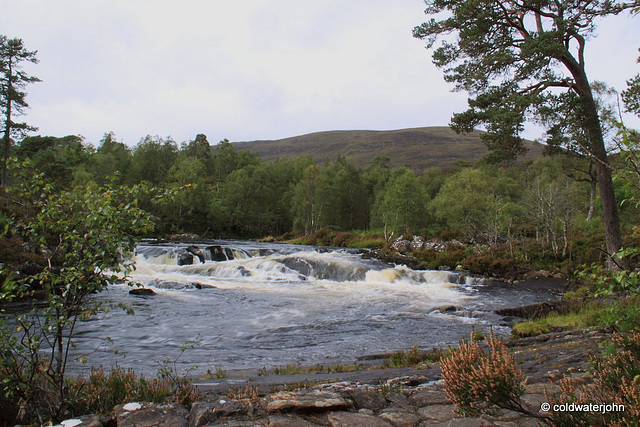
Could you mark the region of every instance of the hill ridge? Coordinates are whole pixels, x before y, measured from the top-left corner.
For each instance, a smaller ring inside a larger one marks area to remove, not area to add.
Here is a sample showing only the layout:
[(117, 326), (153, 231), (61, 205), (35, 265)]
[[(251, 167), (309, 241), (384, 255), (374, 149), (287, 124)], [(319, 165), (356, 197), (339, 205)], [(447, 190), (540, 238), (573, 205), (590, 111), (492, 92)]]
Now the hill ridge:
[[(488, 149), (480, 138), (482, 132), (476, 130), (468, 134), (457, 134), (447, 126), (433, 126), (388, 130), (333, 130), (316, 132), (273, 140), (260, 140), (233, 142), (233, 147), (237, 150), (245, 149), (257, 155), (266, 161), (275, 161), (278, 157), (288, 158), (311, 155), (316, 162), (321, 163), (333, 161), (342, 156), (360, 168), (366, 168), (378, 156), (388, 156), (393, 166), (404, 166), (417, 171), (436, 166), (444, 168), (453, 167), (459, 161), (474, 163), (488, 153)], [(529, 151), (522, 159), (532, 159), (542, 155), (542, 145), (529, 141), (524, 141)]]

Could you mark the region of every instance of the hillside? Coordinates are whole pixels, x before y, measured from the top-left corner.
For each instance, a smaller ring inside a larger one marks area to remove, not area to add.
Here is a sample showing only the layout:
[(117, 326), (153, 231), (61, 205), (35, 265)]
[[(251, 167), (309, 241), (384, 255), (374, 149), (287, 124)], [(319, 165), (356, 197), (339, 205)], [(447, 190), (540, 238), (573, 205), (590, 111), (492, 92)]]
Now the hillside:
[[(372, 160), (378, 156), (388, 156), (393, 166), (404, 166), (419, 171), (435, 166), (446, 168), (452, 166), (458, 161), (475, 162), (487, 153), (487, 149), (479, 136), (482, 132), (476, 131), (470, 134), (457, 134), (448, 127), (425, 127), (419, 128), (383, 131), (360, 130), (319, 132), (277, 140), (264, 140), (232, 143), (236, 150), (245, 149), (257, 155), (266, 161), (274, 161), (280, 157), (287, 158), (310, 155), (319, 163), (334, 160), (340, 155), (359, 167), (364, 168), (370, 165)], [(542, 153), (542, 145), (527, 141), (529, 151), (524, 159), (538, 158)]]

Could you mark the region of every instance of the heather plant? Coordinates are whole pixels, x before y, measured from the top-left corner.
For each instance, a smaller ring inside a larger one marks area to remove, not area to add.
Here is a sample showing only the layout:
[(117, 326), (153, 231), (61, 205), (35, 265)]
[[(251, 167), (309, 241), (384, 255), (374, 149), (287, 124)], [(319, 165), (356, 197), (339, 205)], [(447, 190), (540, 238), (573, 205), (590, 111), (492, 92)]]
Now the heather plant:
[(560, 381), (561, 393), (547, 398), (551, 408), (558, 404), (593, 405), (591, 404), (608, 405), (610, 410), (572, 411), (554, 412), (551, 419), (554, 425), (624, 426), (640, 426), (640, 331), (633, 331), (625, 333), (617, 333), (613, 336), (610, 347), (604, 356), (596, 356), (591, 359), (594, 380), (592, 384), (586, 385), (580, 385), (567, 376)]
[(445, 389), (447, 396), (456, 406), (459, 413), (465, 416), (475, 416), (485, 413), (492, 415), (499, 415), (503, 409), (512, 410), (539, 418), (542, 418), (529, 409), (524, 407), (520, 399), (524, 392), (525, 378), (523, 372), (516, 367), (514, 356), (508, 350), (502, 341), (491, 331), (486, 340), (489, 352), (485, 351), (479, 340), (472, 335), (470, 341), (465, 340), (461, 342), (458, 349), (452, 349), (450, 355), (441, 360), (441, 367), (445, 383)]

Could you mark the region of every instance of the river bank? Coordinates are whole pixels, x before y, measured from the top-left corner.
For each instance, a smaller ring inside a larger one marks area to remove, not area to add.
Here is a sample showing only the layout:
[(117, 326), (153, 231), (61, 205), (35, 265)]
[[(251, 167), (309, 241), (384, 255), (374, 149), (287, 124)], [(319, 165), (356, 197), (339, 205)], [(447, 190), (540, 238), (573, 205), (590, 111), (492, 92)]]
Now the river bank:
[[(190, 411), (180, 405), (133, 402), (117, 406), (111, 415), (106, 417), (91, 416), (82, 418), (83, 424), (76, 425), (99, 427), (111, 425), (126, 426), (154, 425), (189, 426), (367, 426), (422, 426), (431, 425), (468, 427), (477, 426), (537, 426), (537, 419), (509, 411), (493, 417), (460, 418), (446, 395), (439, 365), (436, 363), (419, 368), (379, 369), (335, 374), (289, 375), (225, 379), (214, 382), (195, 382), (205, 397), (193, 405)], [(549, 396), (560, 391), (556, 383), (565, 373), (578, 381), (588, 381), (588, 355), (598, 351), (598, 343), (608, 338), (608, 332), (596, 329), (583, 329), (574, 331), (556, 332), (525, 339), (511, 340), (507, 343), (515, 353), (518, 365), (527, 375), (527, 383), (522, 400), (527, 407), (537, 413), (542, 402), (546, 402)]]

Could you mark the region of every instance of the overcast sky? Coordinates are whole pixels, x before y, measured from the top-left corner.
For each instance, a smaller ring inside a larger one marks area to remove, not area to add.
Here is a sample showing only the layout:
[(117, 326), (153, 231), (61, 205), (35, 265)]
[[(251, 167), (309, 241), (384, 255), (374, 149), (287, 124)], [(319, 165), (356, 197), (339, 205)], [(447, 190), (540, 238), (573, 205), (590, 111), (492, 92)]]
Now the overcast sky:
[[(133, 146), (146, 134), (172, 137), (179, 143), (204, 132), (212, 144), (224, 138), (234, 141), (283, 138), (317, 131), (344, 129), (390, 129), (447, 125), (453, 112), (466, 109), (466, 94), (453, 92), (432, 63), (422, 41), (412, 38), (411, 29), (425, 20), (423, 0), (16, 0), (0, 0), (0, 34), (24, 39), (27, 49), (38, 50), (39, 64), (26, 69), (43, 81), (27, 88), (30, 107), (24, 120), (40, 129), (38, 134), (60, 136), (78, 133), (95, 146), (105, 132), (113, 131), (119, 140)], [(640, 65), (635, 62), (640, 44), (640, 16), (630, 20), (627, 15), (601, 22), (598, 38), (588, 42), (588, 72), (591, 80), (603, 80), (620, 90), (625, 88), (625, 80), (640, 72)]]

